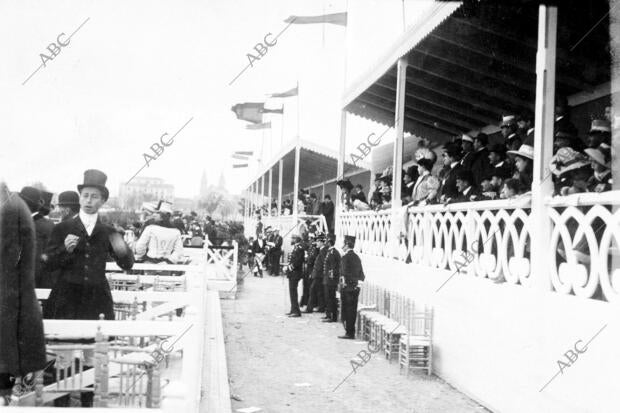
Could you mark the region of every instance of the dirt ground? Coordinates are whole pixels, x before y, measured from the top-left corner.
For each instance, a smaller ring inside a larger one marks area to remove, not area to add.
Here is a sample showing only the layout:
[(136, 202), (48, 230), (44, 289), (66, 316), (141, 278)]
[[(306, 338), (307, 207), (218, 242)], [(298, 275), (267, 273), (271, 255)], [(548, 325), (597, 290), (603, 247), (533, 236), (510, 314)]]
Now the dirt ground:
[(389, 363), (381, 353), (374, 353), (366, 364), (357, 367), (354, 373), (350, 360), (357, 359), (357, 353), (363, 349), (368, 350), (366, 342), (338, 339), (344, 332), (342, 323), (320, 323), (320, 313), (305, 314), (300, 318), (289, 318), (283, 315), (289, 310), (287, 280), (282, 277), (255, 278), (250, 275), (240, 284), (236, 300), (222, 300), (223, 321), (233, 409), (257, 408), (261, 410), (240, 410), (272, 413), (283, 412), (357, 412), (411, 413), (490, 412), (437, 377), (418, 372), (408, 375), (400, 374), (397, 362)]

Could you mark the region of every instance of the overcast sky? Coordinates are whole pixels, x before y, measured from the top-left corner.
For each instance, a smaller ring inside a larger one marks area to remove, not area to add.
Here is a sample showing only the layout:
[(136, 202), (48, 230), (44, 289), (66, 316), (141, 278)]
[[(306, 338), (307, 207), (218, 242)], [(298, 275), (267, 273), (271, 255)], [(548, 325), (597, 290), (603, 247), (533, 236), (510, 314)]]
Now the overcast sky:
[[(223, 170), (229, 191), (238, 192), (256, 171), (256, 160), (249, 169), (232, 169), (231, 153), (236, 150), (253, 150), (267, 161), (279, 150), (280, 142), (295, 138), (298, 129), (302, 138), (337, 150), (339, 111), (343, 87), (345, 54), (350, 58), (348, 79), (372, 67), (372, 62), (390, 41), (379, 39), (403, 32), (398, 15), (402, 10), (402, 2), (361, 0), (347, 5), (346, 0), (304, 1), (219, 0), (199, 1), (53, 1), (0, 1), (0, 31), (2, 58), (0, 62), (0, 127), (3, 147), (0, 151), (0, 179), (4, 179), (13, 191), (38, 180), (55, 192), (76, 188), (85, 169), (96, 168), (106, 172), (112, 196), (117, 195), (119, 183), (128, 181), (145, 163), (143, 153), (152, 154), (150, 146), (168, 132), (166, 140), (190, 121), (159, 158), (143, 169), (139, 176), (159, 176), (175, 186), (177, 196), (193, 197), (197, 194), (203, 169), (214, 184)], [(264, 57), (229, 84), (248, 63), (246, 54), (269, 33), (275, 35), (287, 26), (283, 20), (292, 15), (311, 15), (344, 11), (348, 8), (363, 14), (397, 22), (384, 30), (379, 22), (362, 30), (333, 25), (291, 25)], [(238, 120), (230, 109), (235, 103), (264, 100), (268, 93), (286, 91), (300, 82), (300, 98), (267, 100), (268, 106), (285, 107), (284, 128), (278, 115), (272, 115), (274, 128), (265, 132), (245, 130), (245, 122)], [(60, 36), (62, 42), (84, 22), (60, 53), (22, 84), (42, 63), (40, 54), (52, 55), (46, 48)], [(362, 136), (383, 130), (379, 125), (356, 118), (349, 123), (350, 134)], [(408, 14), (427, 1), (406, 1)], [(367, 64), (361, 64), (358, 56), (367, 56)], [(352, 138), (347, 147), (356, 146)]]

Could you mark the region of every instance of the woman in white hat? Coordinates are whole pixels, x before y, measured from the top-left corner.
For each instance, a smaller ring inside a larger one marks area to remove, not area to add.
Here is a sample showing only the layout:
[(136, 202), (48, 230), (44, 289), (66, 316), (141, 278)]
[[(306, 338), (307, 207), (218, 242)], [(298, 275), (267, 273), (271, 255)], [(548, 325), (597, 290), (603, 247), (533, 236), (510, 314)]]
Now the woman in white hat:
[(610, 165), (610, 159), (609, 154), (600, 149), (588, 148), (584, 150), (590, 159), (590, 164), (594, 174), (588, 179), (587, 184), (588, 190), (592, 192), (602, 192), (611, 190), (612, 183), (612, 179)]
[(164, 262), (174, 264), (183, 262), (183, 244), (180, 231), (170, 221), (170, 217), (172, 213), (172, 204), (161, 200), (157, 212), (161, 219), (146, 227), (135, 245), (136, 253), (136, 260), (142, 260), (157, 263)]
[(518, 150), (510, 150), (506, 152), (515, 156), (515, 163), (516, 171), (513, 177), (519, 180), (521, 187), (521, 193), (530, 192), (533, 179), (533, 162), (534, 150), (532, 146), (523, 143)]

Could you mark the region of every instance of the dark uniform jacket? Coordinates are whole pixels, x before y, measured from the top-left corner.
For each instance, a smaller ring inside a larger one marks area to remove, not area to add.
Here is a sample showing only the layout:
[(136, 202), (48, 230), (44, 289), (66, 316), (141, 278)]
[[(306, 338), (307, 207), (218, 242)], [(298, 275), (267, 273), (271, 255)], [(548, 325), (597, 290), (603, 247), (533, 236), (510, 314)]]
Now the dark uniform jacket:
[(323, 284), (337, 286), (339, 282), (340, 274), (340, 270), (341, 258), (340, 254), (336, 248), (330, 247), (325, 257), (324, 267), (323, 274)]
[(302, 278), (303, 274), (303, 270), (304, 258), (305, 253), (303, 247), (299, 242), (293, 248), (289, 257), (289, 270), (286, 278), (298, 279)]
[(274, 235), (271, 242), (273, 242), (274, 243), (273, 250), (278, 252), (282, 250), (281, 249), (283, 242), (283, 237), (278, 234), (279, 235)]
[[(47, 268), (51, 270), (60, 269), (59, 281), (66, 281), (72, 284), (91, 285), (98, 285), (107, 284), (105, 273), (106, 262), (110, 255), (120, 267), (126, 270), (131, 269), (135, 258), (128, 247), (122, 257), (116, 257), (111, 245), (109, 236), (115, 232), (114, 228), (104, 224), (98, 219), (90, 237), (87, 232), (79, 217), (79, 215), (55, 226), (46, 252), (47, 256)], [(73, 252), (69, 254), (64, 245), (64, 241), (68, 234), (78, 235), (80, 239)]]
[(345, 290), (350, 289), (357, 287), (359, 281), (364, 281), (365, 277), (363, 270), (361, 261), (359, 257), (353, 250), (349, 250), (342, 256), (341, 263), (341, 274), (344, 279), (344, 286)]
[(320, 249), (316, 248), (319, 250), (315, 260), (314, 259), (314, 264), (311, 279), (323, 279), (323, 274), (325, 257), (329, 248), (325, 246)]
[(312, 244), (308, 247), (307, 253), (307, 257), (306, 262), (307, 268), (307, 272), (310, 276), (313, 272), (314, 265), (319, 253), (319, 249), (316, 245)]
[(44, 336), (41, 310), (35, 294), (34, 274), (35, 262), (35, 236), (33, 220), (25, 203), (16, 195), (7, 195), (8, 189), (0, 182), (0, 328), (0, 373), (9, 373), (16, 376), (21, 376), (44, 368), (46, 361)]
[(46, 248), (51, 236), (52, 231), (54, 227), (54, 223), (49, 219), (40, 215), (36, 215), (34, 218), (34, 223), (36, 235), (35, 278), (35, 284), (36, 288), (51, 288), (53, 284), (50, 273), (44, 269), (41, 261), (41, 257)]

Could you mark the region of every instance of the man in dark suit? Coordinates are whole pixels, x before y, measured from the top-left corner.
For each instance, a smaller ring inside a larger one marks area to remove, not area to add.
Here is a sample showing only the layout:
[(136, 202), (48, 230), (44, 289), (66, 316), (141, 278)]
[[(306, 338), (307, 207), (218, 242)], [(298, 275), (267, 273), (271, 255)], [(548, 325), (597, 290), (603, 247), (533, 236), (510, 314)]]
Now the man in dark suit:
[(325, 195), (321, 210), (321, 214), (324, 215), (329, 234), (334, 232), (334, 205), (331, 199), (330, 195)]
[(329, 233), (327, 239), (329, 247), (325, 257), (323, 275), (323, 282), (325, 290), (326, 308), (326, 316), (323, 322), (336, 322), (338, 318), (338, 314), (336, 292), (340, 276), (340, 265), (341, 257), (339, 252), (335, 247), (336, 235)]
[(342, 306), (341, 316), (345, 329), (345, 335), (338, 337), (342, 339), (355, 339), (355, 327), (357, 312), (358, 299), (360, 290), (358, 286), (358, 281), (364, 281), (365, 277), (360, 258), (353, 250), (355, 243), (355, 237), (346, 235), (344, 241), (344, 254), (341, 260), (341, 284), (340, 286)]
[(280, 235), (277, 227), (273, 232), (273, 236), (272, 240), (273, 244), (271, 251), (270, 271), (272, 276), (280, 276), (280, 259), (282, 255), (282, 249), (283, 239)]
[(290, 317), (300, 317), (301, 315), (298, 298), (298, 285), (299, 281), (303, 276), (304, 250), (301, 244), (301, 239), (297, 234), (291, 236), (291, 241), (293, 248), (289, 257), (289, 262), (287, 268), (287, 276), (289, 284), (289, 294), (291, 305), (290, 312), (286, 314)]
[(486, 134), (481, 132), (474, 139), (472, 161), (470, 166), (474, 179), (474, 185), (480, 186), (481, 182), (492, 172), (493, 168), (489, 159), (489, 150), (487, 149), (488, 137)]
[(312, 312), (312, 308), (307, 305), (310, 302), (311, 286), (312, 281), (311, 276), (313, 271), (314, 263), (318, 255), (319, 251), (315, 241), (315, 233), (308, 233), (308, 241), (304, 241), (304, 246), (306, 261), (304, 272), (303, 285), (303, 294), (300, 302), (300, 306), (306, 306), (306, 312)]
[(325, 312), (325, 297), (323, 283), (324, 260), (328, 250), (328, 247), (325, 243), (325, 235), (320, 232), (316, 234), (316, 243), (318, 251), (316, 258), (313, 262), (311, 277), (310, 295), (308, 304), (306, 310), (307, 314), (313, 311), (315, 304), (318, 306), (318, 312)]
[(35, 259), (35, 284), (36, 288), (52, 288), (52, 283), (49, 274), (41, 264), (41, 257), (49, 241), (54, 225), (52, 221), (45, 217), (48, 213), (42, 214), (41, 211), (49, 213), (49, 208), (46, 209), (44, 204), (43, 195), (39, 189), (27, 186), (20, 191), (20, 196), (29, 208), (32, 217), (34, 221), (36, 242)]
[(446, 202), (447, 200), (458, 196), (458, 190), (456, 186), (456, 172), (459, 168), (460, 152), (460, 148), (454, 143), (449, 143), (444, 146), (443, 159), (444, 167), (440, 173), (440, 178), (442, 185), (439, 193), (441, 202)]
[(58, 282), (52, 290), (44, 308), (45, 318), (62, 319), (99, 319), (100, 313), (108, 320), (114, 319), (112, 295), (105, 274), (106, 262), (111, 255), (120, 267), (127, 270), (133, 266), (134, 256), (120, 234), (112, 227), (102, 223), (97, 211), (108, 199), (109, 193), (105, 185), (107, 177), (103, 172), (96, 170), (87, 170), (84, 174), (84, 183), (78, 186), (81, 208), (78, 216), (62, 222), (54, 227), (48, 247), (44, 256), (46, 268), (51, 271), (60, 270)]
[(57, 207), (61, 214), (61, 222), (66, 220), (74, 217), (78, 214), (80, 209), (79, 198), (79, 194), (74, 191), (65, 191), (60, 193), (58, 197)]
[(481, 196), (474, 184), (473, 175), (470, 170), (461, 169), (456, 172), (456, 183), (459, 193), (456, 197), (448, 200), (449, 203), (467, 202), (481, 200)]
[(10, 194), (5, 184), (0, 181), (0, 286), (0, 357), (0, 406), (8, 403), (13, 385), (13, 377), (22, 377), (29, 373), (33, 373), (43, 369), (46, 363), (44, 334), (40, 307), (36, 297), (34, 276), (36, 252), (34, 223), (25, 203), (16, 194)]
[(256, 240), (252, 243), (251, 248), (253, 262), (251, 267), (255, 277), (259, 277), (262, 278), (263, 276), (262, 268), (266, 245), (262, 233), (261, 233)]

